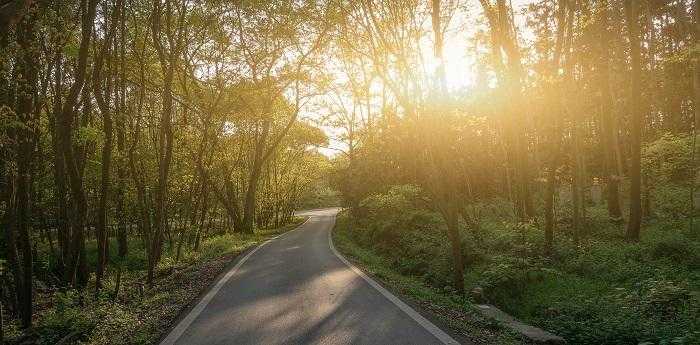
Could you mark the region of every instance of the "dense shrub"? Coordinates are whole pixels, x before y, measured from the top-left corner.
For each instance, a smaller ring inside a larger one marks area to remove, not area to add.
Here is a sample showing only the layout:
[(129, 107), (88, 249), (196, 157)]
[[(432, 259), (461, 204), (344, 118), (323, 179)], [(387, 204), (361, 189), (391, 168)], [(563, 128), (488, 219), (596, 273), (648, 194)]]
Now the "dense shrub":
[(690, 181), (693, 173), (691, 153), (692, 149), (692, 140), (691, 136), (666, 133), (656, 140), (645, 144), (642, 150), (642, 168), (646, 176), (652, 179), (656, 183), (683, 183)]
[[(466, 262), (465, 283), (467, 289), (480, 288), (485, 299), (526, 322), (562, 335), (572, 344), (689, 344), (700, 343), (699, 293), (700, 285), (700, 243), (683, 219), (659, 218), (646, 224), (641, 243), (629, 243), (623, 240), (624, 228), (608, 219), (604, 205), (588, 207), (583, 239), (579, 245), (572, 243), (565, 226), (558, 227), (552, 255), (545, 256), (542, 225), (535, 222), (520, 223), (513, 221), (508, 205), (495, 201), (475, 205), (481, 238), (478, 242), (466, 225), (462, 223), (463, 253)], [(401, 274), (422, 277), (426, 283), (451, 296), (449, 247), (443, 232), (444, 225), (438, 215), (421, 207), (419, 189), (409, 186), (400, 186), (362, 201), (366, 218), (355, 220), (353, 239), (382, 256)]]
[(385, 193), (376, 194), (364, 199), (360, 204), (362, 217), (357, 219), (352, 229), (354, 240), (368, 247), (372, 247), (384, 256), (391, 259), (395, 269), (403, 274), (421, 277), (432, 286), (443, 288), (449, 286), (451, 281), (449, 277), (451, 259), (449, 255), (450, 251), (443, 230), (444, 226), (440, 217), (422, 207), (421, 192), (418, 187), (411, 185), (402, 185), (393, 187)]

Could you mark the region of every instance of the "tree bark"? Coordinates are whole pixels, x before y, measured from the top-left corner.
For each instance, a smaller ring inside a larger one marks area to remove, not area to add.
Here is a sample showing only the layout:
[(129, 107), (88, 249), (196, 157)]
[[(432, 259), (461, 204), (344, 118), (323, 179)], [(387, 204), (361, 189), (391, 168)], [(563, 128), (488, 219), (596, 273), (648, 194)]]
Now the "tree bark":
[(642, 122), (644, 117), (642, 113), (641, 102), (642, 97), (641, 88), (641, 59), (639, 30), (639, 2), (632, 0), (624, 0), (624, 7), (630, 44), (631, 72), (631, 87), (628, 102), (631, 115), (630, 120), (630, 165), (629, 169), (631, 185), (630, 186), (630, 216), (626, 236), (629, 241), (638, 241), (640, 237), (641, 220), (642, 216), (641, 193), (641, 138)]
[[(168, 194), (167, 189), (173, 145), (173, 130), (172, 126), (173, 106), (173, 98), (172, 89), (176, 62), (179, 58), (183, 27), (178, 27), (176, 37), (174, 37), (171, 26), (172, 18), (172, 5), (170, 0), (165, 0), (166, 33), (168, 44), (167, 52), (161, 41), (162, 37), (161, 17), (163, 10), (161, 0), (155, 0), (151, 27), (153, 39), (163, 75), (163, 89), (161, 95), (162, 111), (159, 125), (158, 144), (158, 181), (155, 192), (156, 199), (154, 232), (151, 241), (148, 270), (148, 284), (152, 286), (154, 277), (154, 271), (161, 257), (163, 238), (168, 226), (168, 214), (167, 210)], [(177, 20), (182, 26), (181, 20)], [(185, 11), (184, 6), (181, 11)]]
[[(84, 229), (87, 212), (87, 202), (78, 160), (72, 142), (74, 115), (77, 102), (85, 81), (89, 51), (92, 34), (92, 29), (96, 10), (97, 0), (81, 0), (81, 41), (78, 56), (78, 65), (75, 71), (74, 82), (70, 89), (62, 109), (57, 131), (60, 148), (62, 152), (69, 184), (69, 190), (71, 197), (71, 210), (70, 214), (71, 226), (70, 253), (66, 265), (65, 280), (77, 287), (83, 287), (85, 266)], [(79, 272), (81, 277), (77, 277)]]
[(610, 33), (608, 29), (609, 21), (608, 9), (609, 5), (607, 0), (600, 1), (600, 47), (599, 60), (600, 70), (599, 74), (602, 111), (601, 141), (603, 148), (604, 163), (607, 186), (606, 193), (608, 216), (614, 220), (620, 220), (622, 212), (620, 208), (619, 191), (619, 185), (621, 173), (618, 169), (618, 159), (617, 154), (619, 150), (615, 147), (619, 144), (617, 137), (618, 133), (614, 113), (614, 105), (611, 91), (610, 78), (611, 71), (609, 62), (611, 53), (610, 46)]
[(22, 123), (23, 127), (8, 131), (14, 143), (14, 159), (16, 163), (16, 172), (8, 174), (3, 182), (6, 212), (3, 227), (5, 228), (6, 252), (10, 270), (13, 276), (18, 304), (18, 310), (22, 328), (32, 327), (33, 296), (33, 255), (30, 231), (31, 223), (30, 201), (31, 197), (31, 187), (33, 182), (32, 169), (35, 148), (38, 141), (39, 112), (34, 108), (37, 101), (37, 71), (38, 59), (36, 55), (37, 47), (34, 16), (24, 16), (18, 24), (16, 30), (20, 48), (21, 63), (17, 65), (17, 89), (15, 115), (18, 121)]
[(445, 210), (443, 215), (446, 221), (448, 237), (450, 241), (453, 260), (453, 283), (456, 290), (459, 295), (464, 295), (463, 262), (461, 240), (458, 223), (458, 213), (454, 206), (449, 204), (448, 209)]
[(107, 219), (108, 201), (110, 197), (111, 181), (111, 172), (113, 137), (113, 124), (110, 99), (104, 97), (111, 97), (112, 89), (112, 69), (108, 70), (105, 85), (102, 74), (105, 58), (111, 60), (111, 48), (121, 5), (121, 1), (117, 0), (114, 5), (108, 32), (104, 39), (100, 52), (96, 59), (93, 71), (93, 92), (103, 120), (104, 141), (102, 150), (101, 179), (101, 189), (97, 215), (97, 226), (96, 230), (97, 244), (96, 283), (96, 294), (102, 287), (102, 282), (109, 250), (108, 240)]

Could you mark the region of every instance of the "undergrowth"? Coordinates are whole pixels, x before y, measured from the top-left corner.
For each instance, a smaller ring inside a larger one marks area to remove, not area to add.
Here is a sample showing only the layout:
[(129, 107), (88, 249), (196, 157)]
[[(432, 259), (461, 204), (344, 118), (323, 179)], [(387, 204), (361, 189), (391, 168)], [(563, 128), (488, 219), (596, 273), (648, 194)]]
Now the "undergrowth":
[[(554, 249), (551, 255), (545, 255), (543, 232), (537, 222), (517, 223), (503, 210), (510, 207), (505, 201), (491, 200), (471, 206), (478, 208), (479, 227), (462, 224), (461, 236), (465, 266), (465, 285), (471, 299), (494, 304), (524, 321), (562, 336), (571, 344), (700, 344), (700, 240), (697, 229), (689, 230), (687, 221), (668, 205), (682, 205), (678, 201), (660, 202), (668, 208), (657, 208), (644, 227), (640, 243), (627, 243), (623, 238), (624, 227), (608, 220), (603, 205), (588, 205), (582, 243), (576, 245), (571, 241), (566, 208), (561, 211)], [(420, 200), (420, 190), (413, 186), (395, 186), (386, 193), (367, 198), (345, 227), (349, 241), (378, 257), (393, 271), (427, 285), (444, 296), (453, 297), (450, 252), (443, 222), (438, 214), (425, 209), (414, 200)], [(657, 197), (679, 198), (680, 193), (657, 193)]]
[[(38, 311), (35, 315), (35, 327), (27, 331), (20, 331), (15, 322), (8, 323), (5, 330), (7, 344), (30, 344), (51, 345), (63, 340), (65, 344), (113, 344), (154, 344), (172, 325), (182, 311), (204, 291), (239, 253), (280, 233), (296, 227), (301, 221), (296, 219), (292, 224), (276, 229), (260, 230), (253, 234), (229, 233), (203, 239), (199, 251), (183, 250), (181, 257), (178, 261), (173, 250), (166, 252), (158, 267), (156, 281), (151, 289), (145, 284), (146, 264), (142, 243), (136, 240), (129, 242), (129, 254), (124, 258), (118, 258), (117, 253), (111, 253), (112, 263), (109, 268), (104, 286), (99, 295), (95, 296), (93, 284), (83, 291), (58, 289), (45, 286), (37, 295), (39, 302)], [(88, 261), (94, 260), (94, 243), (87, 243)], [(114, 295), (116, 279), (121, 274), (121, 286), (118, 295)], [(40, 266), (49, 267), (51, 263), (38, 260)], [(116, 244), (109, 246), (114, 249)]]

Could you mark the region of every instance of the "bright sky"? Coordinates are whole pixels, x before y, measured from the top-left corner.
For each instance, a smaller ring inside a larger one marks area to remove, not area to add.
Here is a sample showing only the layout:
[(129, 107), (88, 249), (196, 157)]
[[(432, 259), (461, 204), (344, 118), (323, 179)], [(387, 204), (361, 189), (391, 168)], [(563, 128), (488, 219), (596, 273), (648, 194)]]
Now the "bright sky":
[[(464, 88), (474, 83), (476, 78), (476, 69), (475, 58), (473, 55), (475, 48), (473, 41), (474, 30), (469, 28), (476, 28), (475, 21), (482, 20), (483, 14), (481, 7), (476, 0), (473, 0), (473, 5), (466, 12), (460, 11), (459, 16), (454, 17), (450, 24), (449, 31), (445, 34), (444, 54), (448, 87), (454, 90)], [(530, 35), (526, 32), (522, 32), (525, 26), (524, 17), (521, 13), (522, 9), (529, 4), (536, 2), (536, 0), (510, 0), (514, 9), (516, 25), (521, 29), (521, 38), (527, 39)], [(432, 60), (435, 64), (431, 50), (427, 49), (427, 61)], [(477, 47), (480, 50), (488, 49), (488, 47)]]
[[(451, 21), (448, 32), (446, 33), (443, 51), (448, 87), (453, 91), (467, 88), (476, 81), (477, 67), (474, 54), (475, 48), (483, 51), (490, 47), (475, 47), (473, 36), (477, 20), (483, 21), (483, 12), (477, 0), (472, 0), (471, 7), (464, 11), (459, 11)], [(516, 25), (521, 28), (521, 38), (527, 39), (530, 35), (526, 32), (522, 32), (524, 28), (524, 16), (520, 13), (524, 7), (537, 0), (510, 0), (514, 8)], [(423, 51), (423, 58), (429, 71), (433, 71), (438, 64), (434, 57), (432, 47), (432, 36), (430, 41), (426, 41)], [(321, 148), (320, 152), (325, 155), (331, 157), (339, 153), (338, 149), (343, 149), (347, 146), (331, 137), (330, 148)], [(336, 129), (323, 128), (330, 137), (338, 133)], [(318, 118), (319, 114), (307, 113), (306, 118)]]

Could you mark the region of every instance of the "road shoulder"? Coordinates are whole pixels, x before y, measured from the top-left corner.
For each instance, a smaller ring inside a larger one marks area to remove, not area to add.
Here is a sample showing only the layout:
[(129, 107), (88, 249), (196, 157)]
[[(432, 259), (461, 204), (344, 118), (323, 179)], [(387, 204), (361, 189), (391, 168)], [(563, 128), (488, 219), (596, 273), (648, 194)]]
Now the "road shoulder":
[(462, 344), (525, 344), (518, 335), (509, 330), (505, 329), (496, 322), (485, 318), (472, 310), (470, 304), (447, 297), (414, 277), (403, 276), (391, 268), (388, 262), (369, 250), (361, 247), (348, 238), (346, 230), (349, 225), (346, 214), (340, 213), (331, 234), (334, 246), (345, 258), (379, 284), (422, 315), (424, 317)]
[[(164, 329), (156, 344), (172, 344), (176, 342), (189, 325), (199, 314), (201, 310), (193, 314), (194, 309), (200, 307), (205, 307), (209, 300), (202, 304), (205, 299), (213, 297), (218, 291), (217, 287), (219, 287), (231, 278), (238, 266), (242, 265), (254, 252), (269, 242), (300, 228), (308, 221), (309, 217), (303, 217), (304, 219), (285, 226), (281, 228), (263, 235), (260, 240), (255, 243), (236, 253), (226, 255), (220, 259), (229, 260), (214, 277), (213, 279), (209, 280), (194, 298), (190, 299), (188, 303), (182, 306), (176, 318), (172, 319), (168, 327)], [(189, 318), (186, 325), (182, 322)]]

